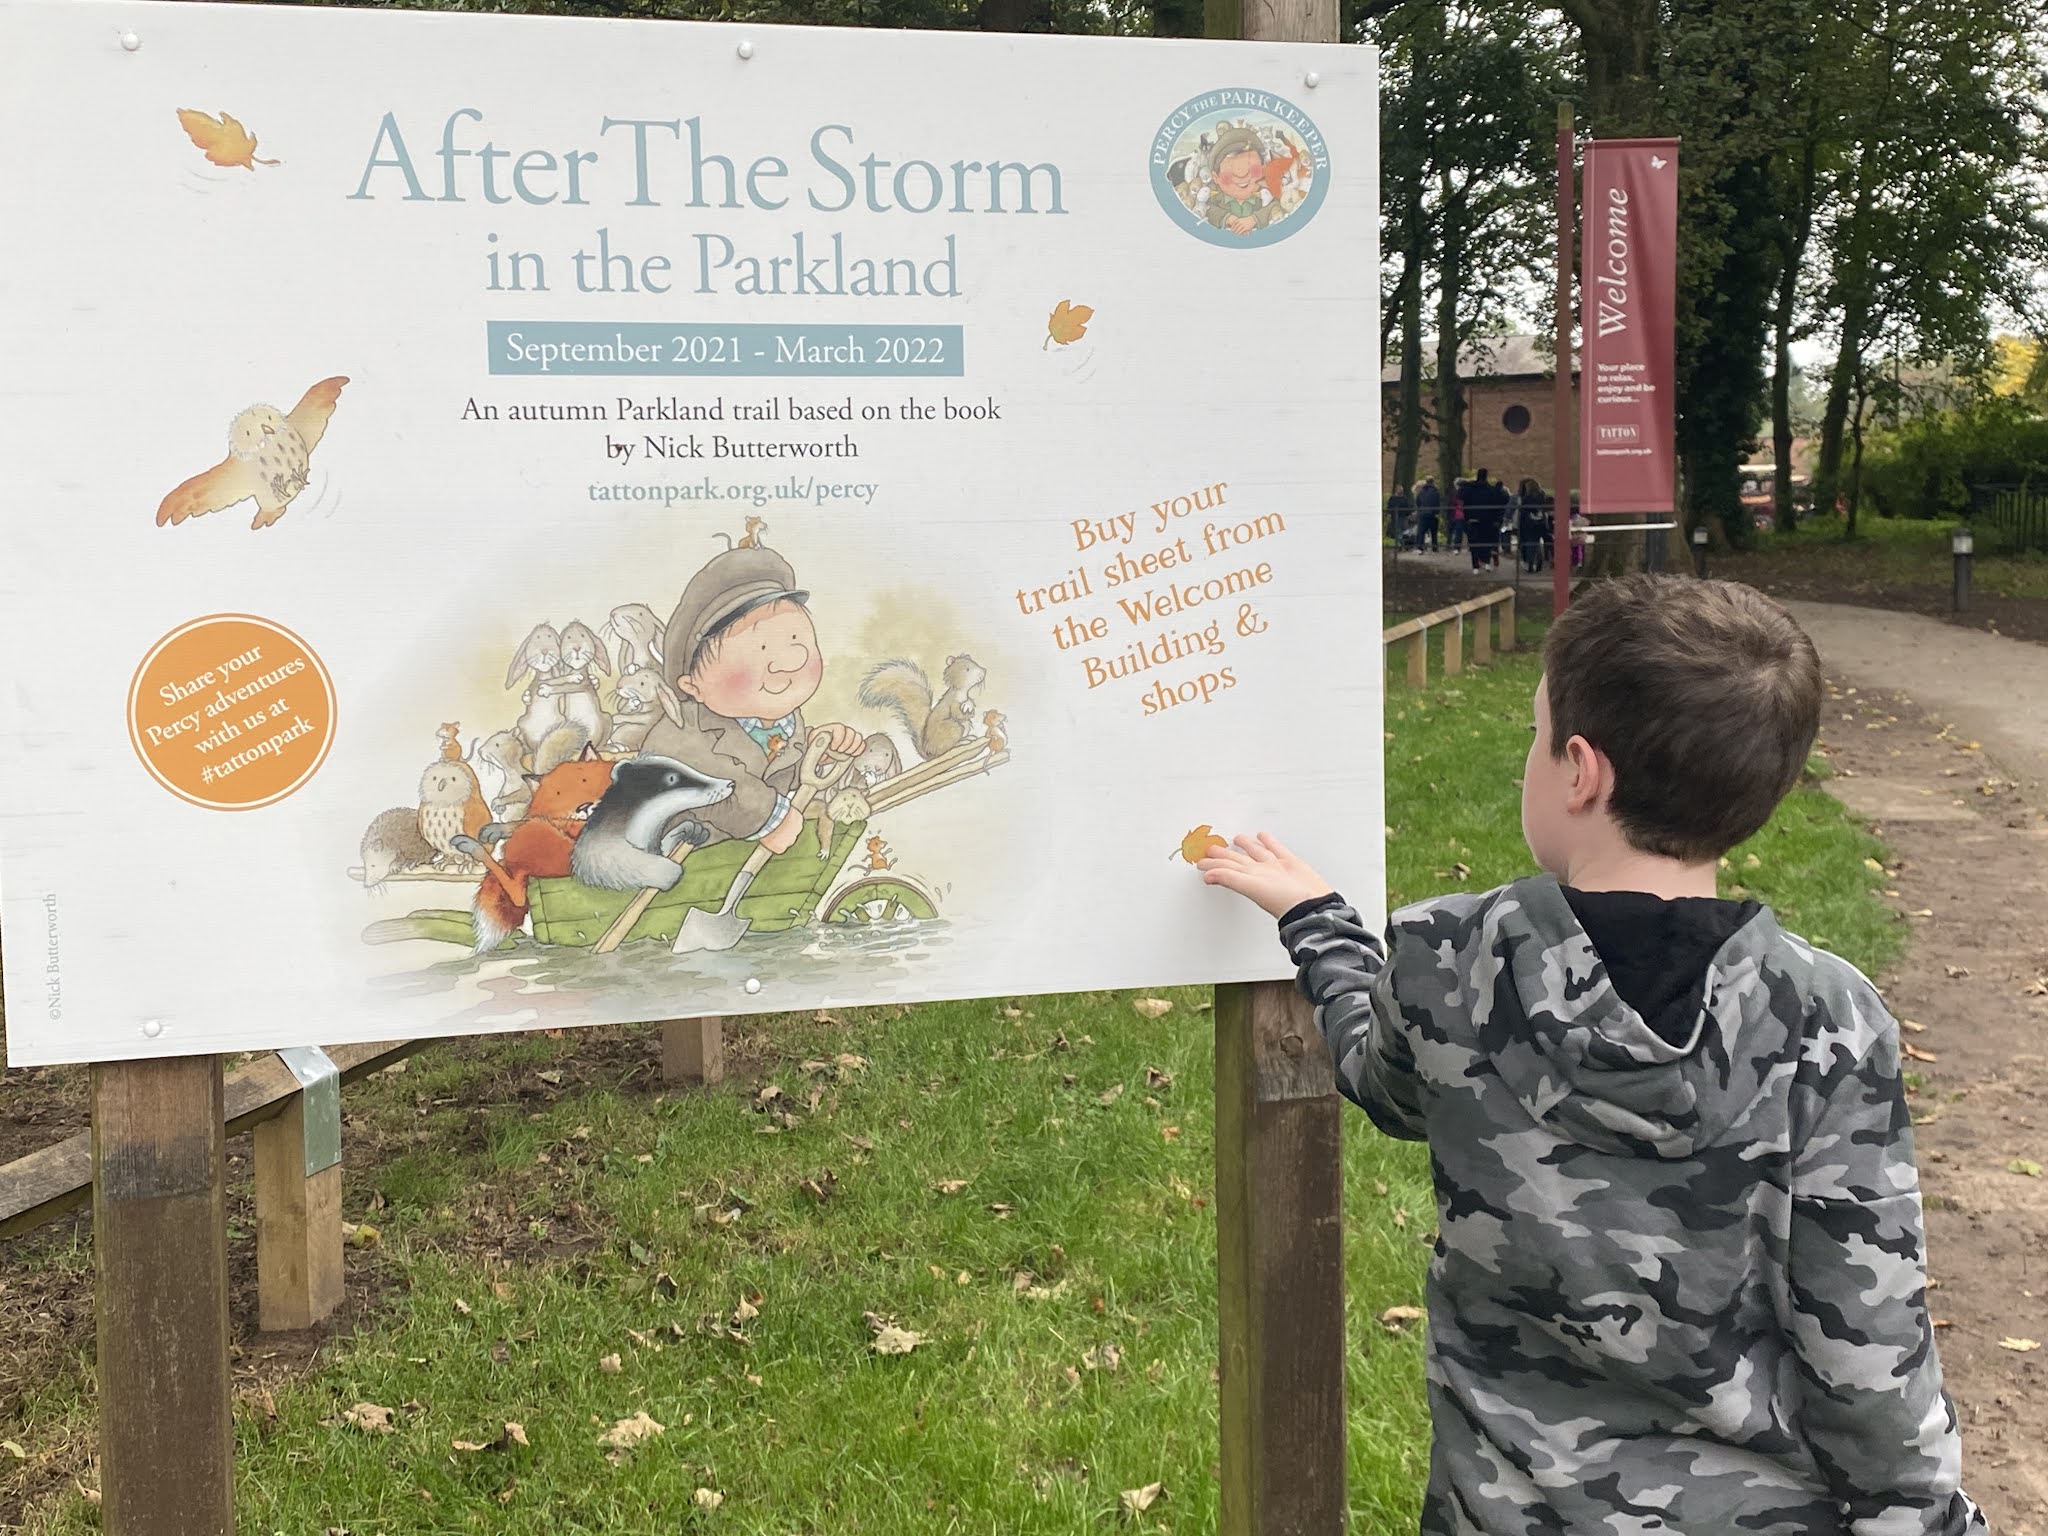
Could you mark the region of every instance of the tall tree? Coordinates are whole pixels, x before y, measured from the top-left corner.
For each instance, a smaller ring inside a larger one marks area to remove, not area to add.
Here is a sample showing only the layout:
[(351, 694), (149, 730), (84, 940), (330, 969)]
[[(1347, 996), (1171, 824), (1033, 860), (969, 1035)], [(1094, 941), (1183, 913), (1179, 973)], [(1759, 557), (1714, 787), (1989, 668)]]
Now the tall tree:
[(2042, 106), (2038, 95), (2042, 45), (2028, 30), (2026, 11), (1997, 0), (1843, 0), (1829, 24), (1843, 60), (1835, 106), (1839, 137), (1836, 168), (1824, 187), (1822, 237), (1828, 264), (1822, 304), (1834, 351), (1815, 476), (1817, 503), (1832, 507), (1843, 489), (1843, 452), (1856, 427), (1851, 402), (1869, 389), (1863, 370), (1876, 336), (1889, 333), (1907, 358), (1989, 363), (1989, 307), (1998, 303), (2023, 312), (2039, 303), (2031, 285), (2048, 245), (2041, 209)]
[[(1399, 332), (1400, 381), (1395, 419), (1395, 479), (1406, 484), (1416, 474), (1425, 419), (1435, 429), (1437, 472), (1446, 485), (1464, 471), (1465, 392), (1459, 366), (1477, 335), (1501, 328), (1550, 257), (1545, 234), (1550, 119), (1565, 89), (1564, 38), (1552, 19), (1532, 5), (1404, 1), (1360, 21), (1354, 34), (1379, 42), (1382, 52), (1383, 353)], [(1433, 394), (1426, 414), (1421, 397), (1425, 381)]]

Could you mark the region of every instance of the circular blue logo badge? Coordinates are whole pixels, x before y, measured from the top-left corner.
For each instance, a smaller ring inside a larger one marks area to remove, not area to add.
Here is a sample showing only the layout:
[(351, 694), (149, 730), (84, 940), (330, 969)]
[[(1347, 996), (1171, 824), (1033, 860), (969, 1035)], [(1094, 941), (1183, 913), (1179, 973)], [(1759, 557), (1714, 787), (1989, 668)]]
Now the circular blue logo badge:
[(1291, 102), (1261, 90), (1225, 87), (1194, 97), (1166, 117), (1151, 146), (1151, 178), (1160, 204), (1177, 225), (1209, 244), (1228, 247), (1257, 247), (1281, 242), (1313, 218), (1324, 200), (1329, 176), (1326, 145), (1312, 118)]

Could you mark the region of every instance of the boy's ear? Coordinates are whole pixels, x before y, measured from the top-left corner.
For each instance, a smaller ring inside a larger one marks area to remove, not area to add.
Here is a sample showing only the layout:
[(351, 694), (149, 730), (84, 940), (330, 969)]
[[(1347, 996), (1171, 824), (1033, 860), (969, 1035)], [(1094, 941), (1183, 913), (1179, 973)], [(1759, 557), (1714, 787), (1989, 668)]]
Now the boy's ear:
[(1605, 803), (1612, 790), (1612, 766), (1610, 760), (1582, 736), (1574, 735), (1566, 744), (1565, 754), (1573, 769), (1573, 781), (1567, 797), (1567, 810), (1572, 813), (1596, 809)]

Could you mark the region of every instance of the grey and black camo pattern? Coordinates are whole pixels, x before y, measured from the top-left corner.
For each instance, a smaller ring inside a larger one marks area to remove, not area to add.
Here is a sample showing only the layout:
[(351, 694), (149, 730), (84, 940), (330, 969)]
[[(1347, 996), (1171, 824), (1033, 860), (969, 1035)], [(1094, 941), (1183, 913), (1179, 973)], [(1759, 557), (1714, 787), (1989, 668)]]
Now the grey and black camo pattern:
[(1784, 932), (1766, 910), (1737, 931), (1708, 968), (1695, 1036), (1681, 1048), (1662, 1041), (1619, 997), (1554, 880), (1538, 876), (1486, 894), (1447, 897), (1394, 914), (1386, 950), (1347, 905), (1309, 912), (1281, 930), (1337, 1063), (1340, 1087), (1389, 1135), (1429, 1142), (1440, 1226), (1428, 1283), (1428, 1376), (1434, 1435), (1424, 1532), (1543, 1536), (1564, 1532), (1888, 1536), (1985, 1531), (1982, 1515), (1960, 1489), (1960, 1445), (1926, 1314), (1920, 1195), (1900, 1074), (1897, 1029), (1871, 985), (1847, 963)]

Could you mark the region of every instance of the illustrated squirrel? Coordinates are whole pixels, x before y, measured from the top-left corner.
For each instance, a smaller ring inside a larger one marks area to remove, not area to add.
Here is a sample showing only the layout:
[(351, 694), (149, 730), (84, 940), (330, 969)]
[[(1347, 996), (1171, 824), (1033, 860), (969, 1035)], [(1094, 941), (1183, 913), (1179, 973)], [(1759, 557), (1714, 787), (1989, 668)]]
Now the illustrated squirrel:
[(1007, 747), (1006, 726), (1006, 717), (999, 711), (991, 708), (983, 716), (984, 733), (988, 743), (988, 750), (991, 757), (1005, 752)]
[(895, 713), (925, 759), (936, 757), (960, 745), (972, 734), (976, 716), (974, 693), (986, 679), (986, 671), (967, 654), (947, 657), (942, 676), (946, 690), (934, 700), (927, 674), (913, 661), (892, 658), (871, 668), (859, 685), (858, 696), (863, 704)]
[(500, 821), (512, 821), (525, 817), (532, 787), (525, 776), (534, 768), (532, 751), (518, 731), (506, 729), (485, 738), (477, 750), (478, 759), (496, 769), (503, 781), (500, 793), (492, 797), (490, 803), (493, 816)]
[[(534, 878), (558, 878), (570, 875), (573, 848), (588, 818), (611, 783), (612, 766), (587, 744), (581, 756), (542, 775), (525, 775), (533, 790), (525, 819), (509, 829), (497, 822), (481, 829), (479, 836), (456, 839), (456, 849), (484, 866), (485, 875), (477, 891), (473, 911), (477, 954), (487, 953), (524, 922), (528, 911), (527, 882)], [(485, 843), (504, 842), (500, 855), (494, 859)]]
[(865, 867), (870, 873), (877, 873), (892, 867), (895, 862), (885, 841), (880, 835), (871, 835), (866, 842), (868, 861)]
[(737, 548), (761, 548), (760, 535), (768, 526), (762, 518), (750, 514), (746, 519), (744, 535), (735, 542), (729, 534), (714, 531), (714, 536), (726, 539), (728, 551)]
[(671, 855), (679, 845), (703, 846), (712, 836), (711, 830), (686, 813), (731, 797), (733, 780), (708, 776), (676, 760), (654, 755), (617, 763), (612, 769), (609, 783), (575, 843), (570, 870), (582, 883), (611, 890), (671, 889), (682, 876), (682, 863)]

